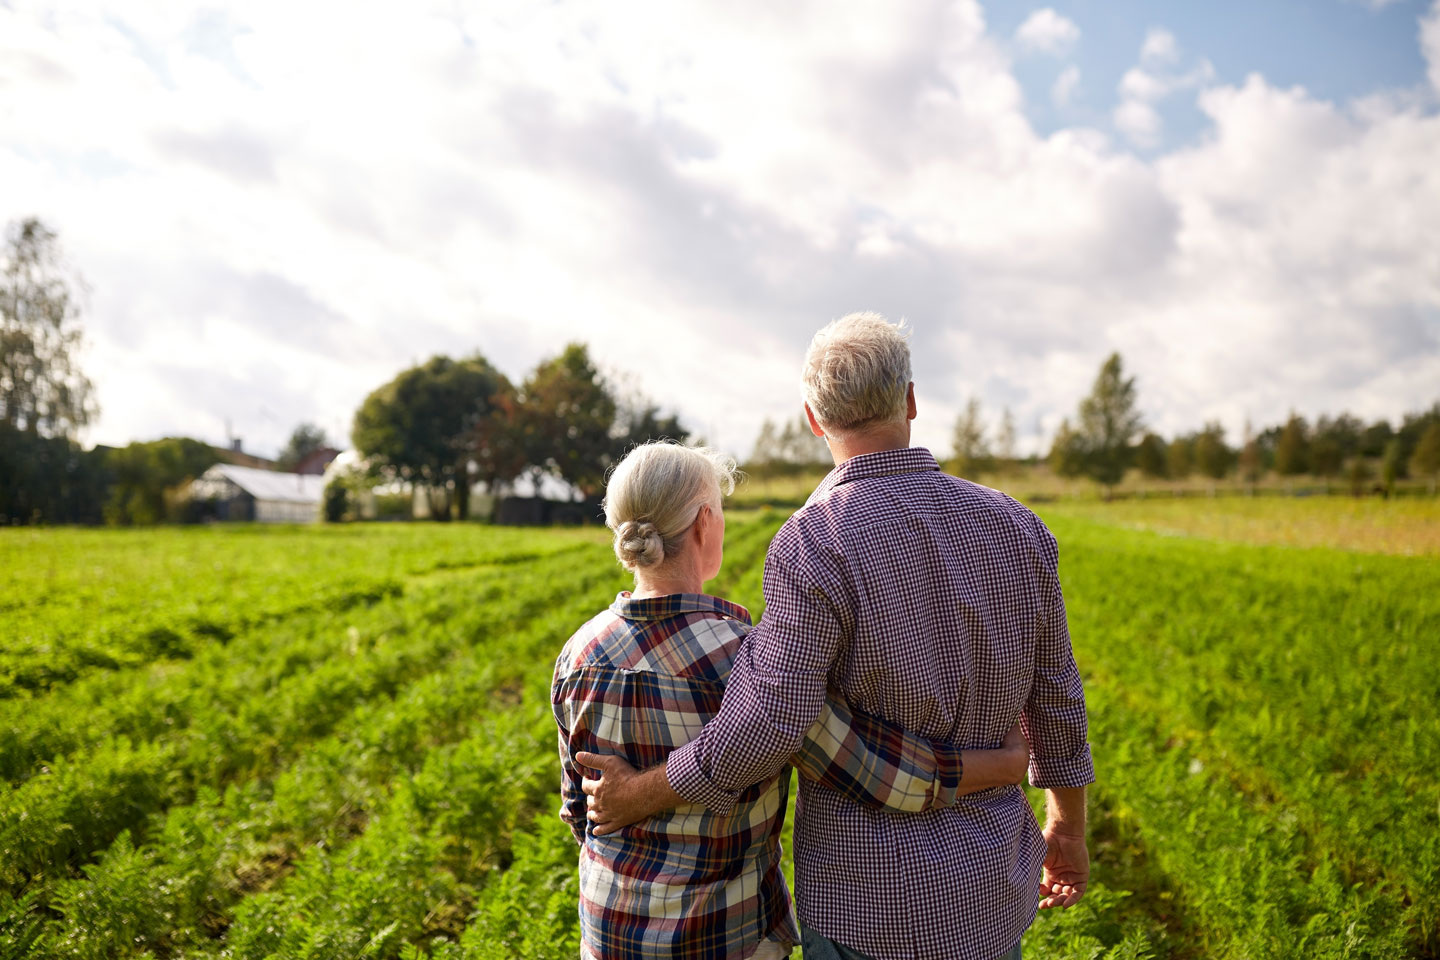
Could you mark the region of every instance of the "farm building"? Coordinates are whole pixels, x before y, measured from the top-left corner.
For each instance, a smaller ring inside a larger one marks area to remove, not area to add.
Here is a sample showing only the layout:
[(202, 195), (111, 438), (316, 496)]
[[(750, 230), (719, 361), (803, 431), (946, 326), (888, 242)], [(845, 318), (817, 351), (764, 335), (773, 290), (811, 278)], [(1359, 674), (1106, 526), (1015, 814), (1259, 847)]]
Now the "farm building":
[(226, 521), (247, 521), (293, 523), (314, 522), (318, 517), (324, 484), (322, 476), (278, 472), (224, 463), (211, 467), (191, 484), (188, 492), (190, 500), (199, 507), (199, 514), (204, 518)]

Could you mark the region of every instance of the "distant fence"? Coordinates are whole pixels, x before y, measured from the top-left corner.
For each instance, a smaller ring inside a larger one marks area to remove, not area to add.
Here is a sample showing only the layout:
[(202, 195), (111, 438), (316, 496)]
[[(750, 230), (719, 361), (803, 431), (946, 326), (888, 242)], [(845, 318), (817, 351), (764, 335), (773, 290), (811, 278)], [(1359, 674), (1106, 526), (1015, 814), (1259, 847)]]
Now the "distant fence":
[(499, 500), (494, 507), (493, 522), (500, 525), (521, 526), (535, 526), (604, 524), (602, 501), (598, 498), (581, 501), (558, 501), (540, 498), (507, 497)]
[[(1153, 488), (1117, 487), (1110, 493), (1111, 500), (1242, 498), (1252, 497), (1281, 498), (1330, 497), (1334, 496), (1388, 498), (1420, 498), (1434, 496), (1426, 487), (1411, 483), (1388, 490), (1381, 484), (1367, 484), (1358, 489), (1348, 483), (1336, 482), (1332, 483), (1316, 482), (1290, 485), (1260, 484), (1249, 486), (1236, 484), (1232, 480), (1210, 487), (1171, 487), (1161, 486)], [(1053, 491), (1015, 492), (1024, 488), (1018, 486), (1009, 491), (1024, 502), (1053, 502), (1061, 500), (1094, 499), (1103, 496), (1103, 490), (1097, 486), (1061, 492)]]

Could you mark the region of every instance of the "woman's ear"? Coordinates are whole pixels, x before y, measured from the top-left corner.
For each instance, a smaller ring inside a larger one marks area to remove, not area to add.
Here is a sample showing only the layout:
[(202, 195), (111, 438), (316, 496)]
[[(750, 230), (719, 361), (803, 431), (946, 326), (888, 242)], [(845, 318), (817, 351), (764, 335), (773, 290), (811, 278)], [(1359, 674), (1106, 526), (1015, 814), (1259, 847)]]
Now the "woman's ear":
[(704, 503), (700, 507), (692, 524), (692, 529), (699, 543), (704, 543), (708, 533), (708, 515), (711, 508), (708, 503)]

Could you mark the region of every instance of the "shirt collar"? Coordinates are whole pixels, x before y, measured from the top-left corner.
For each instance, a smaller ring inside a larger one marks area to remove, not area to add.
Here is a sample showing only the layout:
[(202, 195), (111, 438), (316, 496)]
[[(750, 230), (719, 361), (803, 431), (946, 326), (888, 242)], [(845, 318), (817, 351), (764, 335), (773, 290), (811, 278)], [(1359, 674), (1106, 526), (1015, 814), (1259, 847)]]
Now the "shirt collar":
[(752, 621), (747, 609), (740, 605), (720, 598), (702, 594), (675, 594), (654, 598), (636, 599), (631, 596), (629, 591), (621, 591), (609, 609), (615, 614), (627, 620), (648, 621), (660, 620), (686, 613), (712, 613), (750, 625)]
[(910, 447), (877, 452), (854, 457), (837, 466), (822, 480), (808, 500), (806, 504), (815, 502), (827, 496), (833, 489), (851, 481), (926, 471), (940, 471), (939, 464), (929, 450), (923, 447)]

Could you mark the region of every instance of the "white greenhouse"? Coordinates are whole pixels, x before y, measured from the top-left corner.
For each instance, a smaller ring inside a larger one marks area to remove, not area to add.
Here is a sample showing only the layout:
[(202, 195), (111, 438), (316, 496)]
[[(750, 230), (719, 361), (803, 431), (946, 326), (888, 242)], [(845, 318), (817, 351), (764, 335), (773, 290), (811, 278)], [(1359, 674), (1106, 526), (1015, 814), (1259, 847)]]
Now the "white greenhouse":
[(189, 494), (192, 502), (205, 505), (202, 513), (214, 519), (225, 521), (252, 521), (276, 523), (308, 523), (318, 520), (324, 485), (322, 476), (285, 473), (222, 463), (211, 467), (191, 484)]

